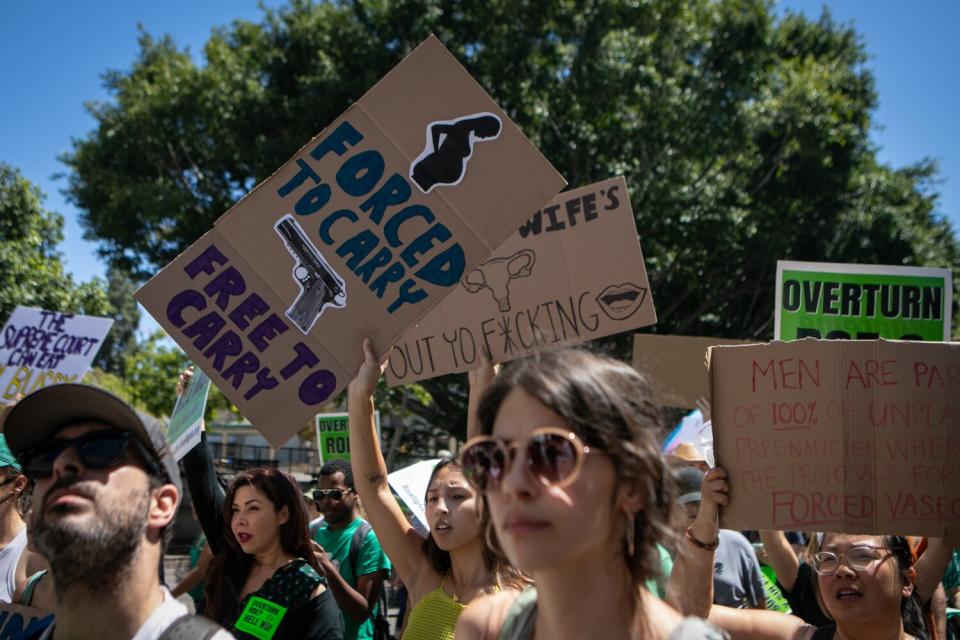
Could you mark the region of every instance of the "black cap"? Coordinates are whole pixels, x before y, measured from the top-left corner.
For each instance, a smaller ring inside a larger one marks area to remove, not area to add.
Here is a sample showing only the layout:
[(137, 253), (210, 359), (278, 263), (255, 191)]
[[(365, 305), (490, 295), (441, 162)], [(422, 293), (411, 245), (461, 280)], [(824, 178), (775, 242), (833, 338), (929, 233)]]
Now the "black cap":
[(178, 466), (166, 442), (165, 430), (160, 422), (145, 414), (135, 410), (122, 399), (100, 388), (89, 385), (71, 383), (48, 386), (31, 393), (8, 410), (3, 418), (2, 429), (11, 450), (21, 461), (23, 453), (49, 439), (62, 429), (78, 422), (96, 422), (124, 431), (132, 432), (152, 456), (154, 464), (166, 474), (166, 480), (175, 485), (180, 493), (181, 486)]
[(683, 467), (675, 472), (675, 478), (678, 488), (679, 497), (677, 503), (682, 504), (701, 501), (701, 486), (705, 473), (699, 469), (692, 467)]

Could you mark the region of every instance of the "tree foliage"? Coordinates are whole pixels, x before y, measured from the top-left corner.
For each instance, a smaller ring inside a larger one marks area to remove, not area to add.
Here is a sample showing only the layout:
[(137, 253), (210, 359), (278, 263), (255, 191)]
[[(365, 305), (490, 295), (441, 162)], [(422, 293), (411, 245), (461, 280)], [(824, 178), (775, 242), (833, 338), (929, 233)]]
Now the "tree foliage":
[[(861, 38), (851, 26), (837, 24), (826, 11), (817, 21), (789, 14), (779, 20), (764, 0), (597, 0), (589, 3), (534, 0), (467, 3), (457, 0), (351, 0), (317, 3), (295, 0), (256, 23), (239, 21), (211, 33), (200, 67), (170, 39), (140, 34), (140, 53), (129, 70), (104, 76), (113, 99), (90, 107), (98, 126), (63, 158), (70, 169), (69, 195), (84, 212), (84, 227), (110, 261), (142, 277), (165, 265), (256, 183), (262, 181), (430, 33), (435, 32), (575, 187), (620, 173), (627, 179), (658, 311), (658, 332), (751, 338), (772, 336), (775, 260), (784, 259), (951, 267), (959, 284), (960, 246), (948, 222), (937, 211), (937, 165), (928, 159), (903, 168), (881, 165), (869, 137), (877, 96)], [(421, 414), (461, 426), (464, 392), (460, 380), (442, 379), (424, 384), (436, 403)], [(627, 336), (602, 343), (621, 357), (627, 354)]]
[(0, 322), (4, 322), (18, 305), (27, 306), (62, 312), (71, 311), (94, 315), (109, 314), (110, 306), (101, 282), (95, 279), (87, 283), (77, 284), (65, 270), (56, 246), (63, 240), (63, 218), (59, 214), (43, 209), (43, 194), (16, 169), (4, 163), (0, 163)]

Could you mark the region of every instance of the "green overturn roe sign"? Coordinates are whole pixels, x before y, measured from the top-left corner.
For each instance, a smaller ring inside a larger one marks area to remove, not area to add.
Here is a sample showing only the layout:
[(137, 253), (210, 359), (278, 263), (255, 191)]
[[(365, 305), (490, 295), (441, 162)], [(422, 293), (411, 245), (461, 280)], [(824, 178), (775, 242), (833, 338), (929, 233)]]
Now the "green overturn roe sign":
[(937, 341), (949, 341), (951, 336), (952, 292), (952, 277), (949, 269), (783, 261), (778, 261), (774, 340), (794, 340), (808, 337), (830, 339), (884, 339)]

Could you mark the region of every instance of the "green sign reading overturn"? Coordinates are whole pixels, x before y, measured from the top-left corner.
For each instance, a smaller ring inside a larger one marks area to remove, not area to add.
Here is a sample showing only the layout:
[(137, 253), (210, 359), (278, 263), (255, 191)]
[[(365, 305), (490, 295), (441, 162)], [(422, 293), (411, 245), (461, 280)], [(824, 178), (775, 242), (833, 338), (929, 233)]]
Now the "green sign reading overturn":
[[(348, 418), (348, 413), (330, 413), (326, 414), (317, 414), (316, 419), (316, 435), (318, 450), (320, 454), (321, 463), (337, 460), (350, 460), (350, 454)], [(378, 434), (380, 433), (380, 411), (375, 411), (375, 422)]]
[(951, 335), (952, 279), (949, 269), (779, 261), (777, 268), (777, 283), (774, 339), (792, 340), (808, 337), (830, 339), (891, 339), (935, 341), (949, 341)]

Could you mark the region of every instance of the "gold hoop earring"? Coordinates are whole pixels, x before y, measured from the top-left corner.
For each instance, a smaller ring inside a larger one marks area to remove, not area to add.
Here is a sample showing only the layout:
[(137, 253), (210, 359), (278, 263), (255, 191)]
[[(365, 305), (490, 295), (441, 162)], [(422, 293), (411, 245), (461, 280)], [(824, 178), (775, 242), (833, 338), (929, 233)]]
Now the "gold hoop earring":
[(628, 559), (632, 559), (635, 554), (635, 534), (636, 514), (628, 514), (627, 523), (625, 534), (625, 540)]

